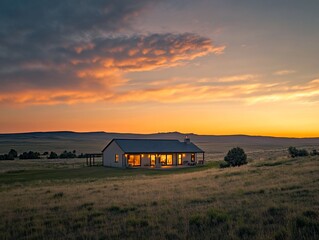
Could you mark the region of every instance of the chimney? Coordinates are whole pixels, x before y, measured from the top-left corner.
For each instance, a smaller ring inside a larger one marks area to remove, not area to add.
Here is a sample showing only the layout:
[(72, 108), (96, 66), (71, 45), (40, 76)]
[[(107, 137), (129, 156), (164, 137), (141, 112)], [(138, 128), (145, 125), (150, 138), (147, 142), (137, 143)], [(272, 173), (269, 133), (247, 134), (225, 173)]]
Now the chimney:
[(184, 140), (185, 145), (186, 144), (189, 144), (190, 142), (190, 140), (187, 135)]

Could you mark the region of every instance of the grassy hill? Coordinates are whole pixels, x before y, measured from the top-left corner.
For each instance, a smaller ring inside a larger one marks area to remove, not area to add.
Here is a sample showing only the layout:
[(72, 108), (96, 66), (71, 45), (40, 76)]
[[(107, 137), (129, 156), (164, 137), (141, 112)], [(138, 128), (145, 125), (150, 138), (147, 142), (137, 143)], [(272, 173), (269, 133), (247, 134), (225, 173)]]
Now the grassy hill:
[(63, 131), (61, 132), (36, 132), (28, 133), (6, 134), (0, 134), (0, 154), (6, 153), (12, 148), (16, 149), (18, 152), (29, 151), (29, 150), (42, 152), (47, 151), (52, 151), (61, 152), (65, 150), (75, 150), (79, 153), (96, 152), (100, 152), (109, 141), (114, 138), (153, 138), (176, 139), (183, 140), (186, 135), (208, 153), (225, 153), (229, 148), (237, 146), (243, 147), (248, 151), (252, 151), (269, 150), (286, 148), (290, 146), (319, 146), (319, 138), (283, 138), (271, 137), (255, 136), (237, 135), (223, 136), (207, 135), (185, 134), (177, 132), (166, 133), (146, 134), (115, 133), (97, 132), (89, 132), (83, 133)]
[[(204, 167), (179, 169), (172, 171), (137, 169), (116, 169), (100, 167), (86, 167), (76, 162), (54, 162), (44, 160), (36, 162), (20, 161), (10, 161), (12, 170), (0, 173), (0, 199), (2, 206), (0, 210), (0, 239), (160, 239), (252, 239), (256, 240), (273, 239), (287, 239), (316, 240), (319, 234), (319, 156), (298, 158), (277, 158), (273, 160), (252, 160), (247, 166), (225, 169), (219, 169), (216, 164), (210, 164)], [(26, 167), (18, 164), (31, 163)]]

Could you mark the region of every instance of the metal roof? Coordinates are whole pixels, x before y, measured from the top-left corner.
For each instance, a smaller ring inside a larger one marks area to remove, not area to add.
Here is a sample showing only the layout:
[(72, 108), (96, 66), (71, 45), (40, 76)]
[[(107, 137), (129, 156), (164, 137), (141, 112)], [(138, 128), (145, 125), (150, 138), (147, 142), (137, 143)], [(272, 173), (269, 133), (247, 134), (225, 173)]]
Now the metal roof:
[(114, 139), (103, 149), (102, 153), (114, 140), (118, 145), (125, 153), (202, 153), (205, 152), (194, 144), (190, 142), (189, 143), (181, 142), (178, 140), (151, 139), (150, 139)]

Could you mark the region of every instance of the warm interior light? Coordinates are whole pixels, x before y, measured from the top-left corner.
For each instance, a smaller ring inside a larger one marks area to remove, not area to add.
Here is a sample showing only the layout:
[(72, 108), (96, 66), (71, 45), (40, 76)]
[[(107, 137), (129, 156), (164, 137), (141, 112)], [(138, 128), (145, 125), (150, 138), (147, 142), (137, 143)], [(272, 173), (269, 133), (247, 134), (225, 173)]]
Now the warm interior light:
[(140, 155), (143, 157), (144, 157), (144, 154)]
[(185, 155), (187, 154), (183, 154), (183, 157), (187, 156)]

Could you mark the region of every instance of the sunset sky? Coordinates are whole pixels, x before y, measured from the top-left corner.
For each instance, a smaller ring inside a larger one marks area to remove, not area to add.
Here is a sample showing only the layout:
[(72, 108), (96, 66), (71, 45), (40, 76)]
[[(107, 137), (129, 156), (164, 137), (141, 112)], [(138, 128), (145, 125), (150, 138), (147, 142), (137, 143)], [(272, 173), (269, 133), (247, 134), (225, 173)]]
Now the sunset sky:
[(146, 0), (127, 1), (121, 0), (65, 0), (61, 1), (43, 0), (1, 0), (0, 5), (0, 133), (62, 130), (149, 133), (177, 131), (188, 133), (225, 135), (238, 134), (303, 137), (319, 137), (319, 0), (279, 0), (168, 0), (164, 1)]

